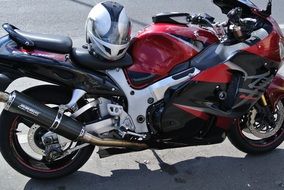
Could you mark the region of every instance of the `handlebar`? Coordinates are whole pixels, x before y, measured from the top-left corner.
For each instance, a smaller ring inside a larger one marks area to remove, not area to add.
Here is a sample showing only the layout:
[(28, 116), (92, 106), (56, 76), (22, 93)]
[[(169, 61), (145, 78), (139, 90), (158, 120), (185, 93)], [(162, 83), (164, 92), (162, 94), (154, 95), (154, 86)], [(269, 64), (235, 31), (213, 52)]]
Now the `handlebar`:
[(246, 39), (250, 37), (252, 31), (253, 32), (257, 23), (257, 19), (251, 18), (242, 18), (242, 9), (239, 7), (237, 7), (233, 9), (227, 14), (228, 20), (229, 21), (219, 24), (221, 23), (216, 23), (214, 22), (214, 18), (208, 15), (203, 16), (202, 14), (187, 17), (190, 23), (212, 28), (216, 35), (221, 39), (227, 38), (232, 39), (240, 40), (241, 41)]
[(237, 7), (233, 9), (227, 14), (228, 20), (228, 32), (231, 32), (236, 39), (241, 41), (246, 39), (250, 37), (251, 33), (254, 31), (257, 24), (257, 19), (251, 18), (242, 18), (242, 9), (239, 7)]
[(220, 40), (224, 37), (225, 33), (226, 33), (224, 29), (223, 23), (216, 23), (214, 22), (215, 18), (208, 15), (207, 14), (204, 16), (200, 14), (198, 15), (190, 16), (189, 22), (191, 22), (193, 24), (202, 25), (200, 26), (208, 27), (213, 29), (213, 31)]
[(205, 26), (210, 26), (210, 28), (213, 24), (214, 19), (212, 16), (213, 20), (213, 22), (211, 18), (211, 21), (205, 17), (199, 14), (200, 15), (197, 15), (191, 16), (189, 21), (193, 24), (197, 24)]
[(230, 13), (227, 14), (228, 20), (229, 18), (228, 22), (231, 22), (233, 24), (240, 25), (241, 23), (242, 9), (240, 7), (236, 7), (238, 8), (235, 8), (228, 12)]

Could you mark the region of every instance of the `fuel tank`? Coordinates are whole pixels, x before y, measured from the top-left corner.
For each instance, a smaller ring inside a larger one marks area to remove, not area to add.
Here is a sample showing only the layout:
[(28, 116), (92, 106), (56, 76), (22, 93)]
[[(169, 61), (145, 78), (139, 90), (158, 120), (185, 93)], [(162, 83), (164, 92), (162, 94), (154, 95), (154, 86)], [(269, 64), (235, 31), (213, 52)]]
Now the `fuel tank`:
[(179, 65), (186, 63), (206, 47), (211, 44), (219, 41), (215, 34), (208, 29), (201, 28), (195, 25), (189, 25), (165, 23), (154, 23), (138, 33), (132, 42), (129, 51), (133, 58), (134, 64), (125, 70), (126, 75), (128, 76), (129, 82), (133, 88), (143, 88), (158, 80), (166, 77), (176, 70)]

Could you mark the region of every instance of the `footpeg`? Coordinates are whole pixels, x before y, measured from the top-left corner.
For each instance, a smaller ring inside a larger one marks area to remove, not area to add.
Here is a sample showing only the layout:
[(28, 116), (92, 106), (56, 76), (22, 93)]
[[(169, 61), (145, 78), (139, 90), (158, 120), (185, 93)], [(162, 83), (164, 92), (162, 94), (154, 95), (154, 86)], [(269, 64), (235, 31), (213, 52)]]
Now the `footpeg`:
[(136, 139), (136, 140), (141, 141), (146, 139), (147, 135), (145, 134), (140, 134), (133, 132), (132, 132), (128, 130), (124, 127), (121, 127), (119, 130), (119, 134), (120, 134), (122, 138), (127, 138), (125, 137), (129, 136)]

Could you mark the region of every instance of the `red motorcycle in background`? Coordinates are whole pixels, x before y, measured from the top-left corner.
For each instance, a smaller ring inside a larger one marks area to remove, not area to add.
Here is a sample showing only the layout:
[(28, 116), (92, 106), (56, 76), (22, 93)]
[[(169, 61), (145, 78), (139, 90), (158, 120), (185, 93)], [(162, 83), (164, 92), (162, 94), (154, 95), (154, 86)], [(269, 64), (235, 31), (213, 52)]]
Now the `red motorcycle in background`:
[[(144, 29), (133, 39), (126, 55), (121, 59), (114, 61), (108, 61), (90, 54), (86, 48), (72, 48), (72, 40), (68, 37), (25, 32), (8, 23), (2, 26), (9, 33), (0, 39), (0, 101), (6, 104), (0, 119), (0, 146), (3, 157), (15, 170), (29, 177), (43, 179), (62, 177), (78, 170), (91, 156), (95, 145), (104, 147), (104, 151), (122, 153), (147, 149), (161, 149), (222, 143), (228, 135), (231, 142), (239, 149), (247, 153), (256, 154), (272, 151), (284, 141), (284, 108), (283, 104), (284, 92), (284, 77), (278, 72), (284, 56), (283, 36), (278, 24), (271, 16), (272, 2), (268, 2), (267, 10), (261, 10), (249, 0), (212, 0), (228, 17), (228, 22), (216, 23), (214, 18), (206, 14), (193, 16), (187, 13), (175, 13), (159, 14), (153, 17), (153, 23)], [(9, 94), (4, 92), (10, 83), (21, 77), (30, 77), (53, 84), (33, 87), (21, 92), (15, 91)]]

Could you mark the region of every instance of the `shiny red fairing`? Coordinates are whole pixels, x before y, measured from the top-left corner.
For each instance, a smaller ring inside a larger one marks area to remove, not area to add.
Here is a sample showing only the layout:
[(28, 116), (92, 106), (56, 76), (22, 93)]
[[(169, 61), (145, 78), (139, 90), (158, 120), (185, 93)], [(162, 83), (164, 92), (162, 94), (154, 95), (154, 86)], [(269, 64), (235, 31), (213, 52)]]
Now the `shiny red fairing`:
[[(283, 43), (284, 45), (284, 39), (282, 31), (278, 24), (273, 17), (269, 16), (271, 17), (265, 18), (263, 19), (265, 19), (271, 23), (273, 27), (273, 29), (272, 33), (269, 34), (269, 36), (255, 45), (250, 47), (251, 48), (246, 49), (246, 51), (253, 53), (272, 60), (277, 62), (281, 62), (279, 45), (279, 41)], [(257, 12), (260, 10), (254, 9), (252, 9), (253, 12), (261, 17), (263, 17)]]
[[(129, 68), (125, 72), (128, 76), (131, 86), (135, 88), (140, 88), (145, 87), (150, 84), (160, 79), (165, 78), (174, 67), (179, 64), (183, 63), (187, 61), (196, 55), (201, 49), (195, 46), (194, 42), (202, 43), (205, 46), (213, 43), (218, 42), (218, 38), (214, 34), (214, 33), (208, 30), (203, 29), (199, 28), (201, 27), (170, 24), (158, 23), (160, 24), (153, 24), (146, 28), (142, 31), (133, 39), (132, 44), (130, 48), (130, 52), (133, 58), (134, 64)], [(153, 76), (151, 81), (140, 84), (135, 84), (130, 76), (131, 73), (140, 74), (148, 74)]]
[(266, 96), (270, 102), (272, 104), (270, 105), (276, 106), (277, 103), (284, 98), (284, 76), (277, 74), (268, 88), (266, 92)]
[(232, 75), (232, 73), (228, 71), (231, 69), (226, 65), (224, 64), (220, 64), (218, 65), (203, 71), (198, 75), (191, 80), (196, 81), (203, 82), (218, 83), (230, 83)]
[(281, 37), (283, 41), (283, 33), (279, 25), (275, 20), (274, 18), (270, 16), (270, 17), (267, 18), (267, 19), (273, 26), (275, 32), (280, 36), (281, 36)]
[[(261, 53), (262, 56), (270, 58), (278, 62), (283, 61), (280, 57), (279, 41), (284, 44), (284, 39), (282, 31), (275, 19), (271, 17), (268, 18), (269, 21), (273, 26), (274, 31), (270, 35), (265, 41), (263, 48), (259, 48), (259, 51), (256, 51), (256, 48), (252, 49), (251, 48), (252, 52)], [(280, 70), (277, 74), (268, 88), (265, 94), (271, 105), (275, 107), (278, 102), (279, 101), (284, 98), (284, 77), (283, 73), (280, 68)], [(269, 43), (269, 39), (271, 40)]]
[(265, 58), (272, 60), (276, 62), (280, 62), (281, 61), (280, 56), (280, 52), (279, 45), (280, 37), (277, 31), (275, 30), (271, 33), (270, 33), (268, 37), (254, 45), (244, 50), (251, 53), (256, 54)]

